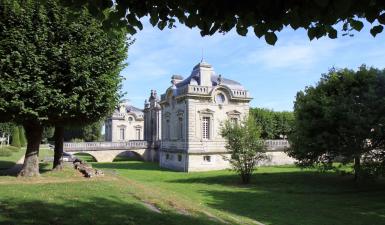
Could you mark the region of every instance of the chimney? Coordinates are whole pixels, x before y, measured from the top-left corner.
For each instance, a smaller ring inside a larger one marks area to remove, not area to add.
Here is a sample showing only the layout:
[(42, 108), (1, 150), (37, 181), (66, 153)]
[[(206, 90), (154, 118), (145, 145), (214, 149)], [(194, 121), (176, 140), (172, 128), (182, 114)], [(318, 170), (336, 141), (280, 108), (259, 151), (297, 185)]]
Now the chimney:
[(206, 86), (211, 87), (212, 85), (211, 76), (214, 71), (211, 65), (205, 62), (202, 62), (197, 65), (198, 66), (200, 67), (196, 68), (199, 70), (200, 84), (202, 86)]

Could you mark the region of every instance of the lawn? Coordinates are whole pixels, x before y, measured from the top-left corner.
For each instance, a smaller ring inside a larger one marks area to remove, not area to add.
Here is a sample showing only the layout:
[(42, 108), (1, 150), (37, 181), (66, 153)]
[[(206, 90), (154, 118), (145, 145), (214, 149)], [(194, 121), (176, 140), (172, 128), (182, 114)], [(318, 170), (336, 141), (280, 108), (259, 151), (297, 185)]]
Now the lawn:
[(356, 184), (350, 176), (342, 177), (334, 173), (319, 173), (313, 170), (301, 170), (293, 166), (267, 167), (260, 168), (255, 176), (252, 184), (247, 186), (239, 184), (239, 179), (232, 171), (222, 171), (187, 173), (160, 170), (156, 164), (141, 162), (118, 162), (114, 163), (94, 164), (95, 167), (106, 170), (115, 170), (119, 175), (136, 181), (151, 189), (159, 191), (161, 196), (168, 196), (175, 201), (179, 200), (193, 203), (213, 214), (229, 220), (234, 219), (242, 224), (247, 224), (257, 221), (267, 224), (370, 224), (385, 224), (385, 185), (383, 181), (377, 183), (363, 184)]
[(25, 150), (23, 149), (10, 146), (5, 146), (0, 148), (0, 170), (7, 169), (11, 167), (25, 154)]
[[(0, 152), (8, 151), (11, 154), (3, 155), (0, 154), (0, 171), (8, 169), (15, 165), (24, 155), (25, 153), (25, 148), (18, 148), (10, 146), (8, 146), (0, 148)], [(41, 161), (47, 159), (45, 158), (53, 157), (53, 152), (51, 149), (45, 148), (41, 148), (39, 152), (39, 160)]]
[(313, 170), (301, 170), (292, 166), (268, 167), (261, 167), (255, 176), (251, 185), (241, 185), (237, 176), (231, 171), (221, 171), (185, 173), (162, 170), (154, 163), (134, 161), (109, 163), (92, 163), (94, 167), (105, 170), (106, 176), (90, 180), (81, 177), (76, 171), (68, 168), (59, 173), (46, 171), (51, 165), (44, 164), (42, 176), (36, 179), (23, 179), (11, 177), (0, 177), (0, 224), (139, 224), (256, 224), (260, 223), (267, 224), (385, 224), (385, 185), (382, 181), (375, 183), (355, 184), (349, 176), (342, 177), (333, 173), (323, 174)]

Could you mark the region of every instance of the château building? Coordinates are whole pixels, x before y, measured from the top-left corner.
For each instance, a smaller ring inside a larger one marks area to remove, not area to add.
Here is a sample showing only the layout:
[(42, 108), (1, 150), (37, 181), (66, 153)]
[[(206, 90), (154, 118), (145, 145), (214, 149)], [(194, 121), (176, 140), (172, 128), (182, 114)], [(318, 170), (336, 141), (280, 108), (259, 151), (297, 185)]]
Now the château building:
[[(252, 99), (248, 92), (240, 83), (223, 77), (215, 72), (211, 65), (202, 61), (195, 66), (190, 75), (185, 78), (179, 75), (172, 75), (171, 80), (171, 85), (159, 98), (156, 91), (152, 90), (149, 99), (145, 101), (143, 111), (124, 102), (117, 108), (111, 117), (106, 120), (106, 141), (119, 142), (133, 140), (145, 140), (147, 144), (145, 160), (158, 161), (161, 167), (187, 172), (194, 171), (216, 170), (229, 168), (230, 164), (226, 159), (229, 155), (225, 147), (226, 142), (220, 133), (223, 122), (229, 120), (236, 123), (245, 118), (249, 113), (249, 103)], [(271, 148), (268, 154), (271, 159), (260, 164), (271, 165), (293, 164), (294, 160), (285, 154), (282, 148), (277, 150), (275, 144), (280, 144), (279, 140), (268, 140)]]
[(161, 110), (160, 128), (161, 145), (159, 153), (159, 160), (160, 166), (180, 171), (198, 171), (222, 169), (229, 167), (229, 162), (224, 159), (227, 154), (225, 139), (220, 134), (221, 126), (225, 120), (231, 120), (235, 122), (243, 119), (249, 112), (249, 103), (251, 98), (247, 90), (239, 83), (216, 74), (212, 66), (205, 62), (200, 62), (193, 69), (190, 75), (185, 80), (182, 76), (176, 75), (172, 76), (171, 81), (171, 85), (161, 96), (159, 103)]
[(106, 119), (105, 124), (105, 140), (111, 142), (120, 142), (134, 140), (143, 140), (144, 126), (144, 114), (142, 110), (135, 107), (129, 104), (128, 101), (123, 101), (125, 102), (120, 103), (111, 116)]

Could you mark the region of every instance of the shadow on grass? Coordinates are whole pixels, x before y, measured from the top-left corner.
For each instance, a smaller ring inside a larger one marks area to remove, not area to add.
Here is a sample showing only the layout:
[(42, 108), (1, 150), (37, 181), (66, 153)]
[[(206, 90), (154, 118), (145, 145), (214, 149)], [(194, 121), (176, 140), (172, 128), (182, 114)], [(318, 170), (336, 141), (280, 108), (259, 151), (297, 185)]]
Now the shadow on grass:
[[(213, 208), (253, 219), (264, 223), (273, 224), (314, 224), (318, 225), (327, 224), (385, 224), (385, 185), (383, 181), (375, 183), (355, 183), (350, 176), (342, 177), (333, 173), (322, 173), (311, 171), (297, 171), (299, 172), (259, 173), (254, 175), (252, 184), (246, 185), (240, 185), (238, 175), (221, 175), (210, 177), (197, 177), (182, 179), (177, 179), (169, 182), (177, 183), (206, 184), (205, 188), (200, 189), (199, 193), (209, 200), (206, 204)], [(217, 185), (213, 189), (209, 186), (214, 184)], [(218, 188), (217, 184), (222, 186)]]
[(89, 224), (96, 225), (125, 224), (129, 225), (144, 224), (170, 225), (175, 224), (220, 224), (207, 218), (183, 215), (172, 212), (166, 212), (158, 213), (150, 210), (140, 203), (126, 202), (116, 198), (108, 197), (96, 197), (91, 199), (81, 200), (69, 200), (63, 201), (58, 199), (58, 202), (51, 202), (36, 200), (26, 200), (7, 198), (1, 200), (0, 205), (0, 224), (15, 225), (33, 224), (40, 225), (71, 225), (78, 224), (85, 225)]
[(127, 161), (122, 161), (110, 163), (97, 163), (93, 164), (93, 167), (100, 169), (107, 169), (111, 170), (116, 169), (137, 170), (156, 171), (173, 171), (168, 169), (159, 167), (158, 163), (146, 162), (140, 161), (131, 160)]
[(12, 167), (16, 164), (14, 161), (0, 160), (0, 171), (8, 169)]

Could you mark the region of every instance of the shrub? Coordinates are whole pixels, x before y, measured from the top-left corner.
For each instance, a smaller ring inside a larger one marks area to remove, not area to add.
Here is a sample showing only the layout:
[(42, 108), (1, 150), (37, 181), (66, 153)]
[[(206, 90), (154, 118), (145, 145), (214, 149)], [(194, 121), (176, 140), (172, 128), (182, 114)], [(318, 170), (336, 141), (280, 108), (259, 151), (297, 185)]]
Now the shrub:
[(19, 128), (16, 126), (15, 126), (12, 133), (12, 140), (11, 145), (15, 147), (19, 147), (17, 148), (21, 147), (20, 139)]

